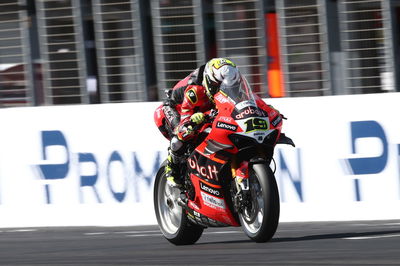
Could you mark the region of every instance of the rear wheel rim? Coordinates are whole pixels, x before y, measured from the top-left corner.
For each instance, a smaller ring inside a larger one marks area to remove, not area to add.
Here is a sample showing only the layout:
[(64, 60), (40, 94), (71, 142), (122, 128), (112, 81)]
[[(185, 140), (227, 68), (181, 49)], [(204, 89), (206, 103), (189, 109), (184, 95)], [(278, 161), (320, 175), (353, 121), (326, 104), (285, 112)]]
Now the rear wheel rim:
[(161, 178), (158, 191), (158, 206), (159, 206), (158, 210), (161, 224), (163, 230), (167, 233), (172, 235), (177, 233), (181, 225), (182, 219), (182, 208), (178, 205), (176, 200), (179, 196), (180, 192), (178, 188), (173, 188), (167, 184), (165, 176)]

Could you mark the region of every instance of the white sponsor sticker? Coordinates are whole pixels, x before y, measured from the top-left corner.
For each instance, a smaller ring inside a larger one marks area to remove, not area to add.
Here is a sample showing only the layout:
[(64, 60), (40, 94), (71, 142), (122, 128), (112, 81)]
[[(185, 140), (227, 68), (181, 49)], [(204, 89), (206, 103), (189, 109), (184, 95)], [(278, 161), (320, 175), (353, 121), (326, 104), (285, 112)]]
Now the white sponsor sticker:
[(201, 195), (204, 203), (205, 205), (215, 209), (225, 209), (225, 203), (223, 199), (220, 199), (208, 194), (201, 191)]
[(249, 106), (253, 106), (255, 107), (257, 106), (254, 101), (248, 100), (247, 101), (243, 101), (237, 104), (236, 105), (235, 107), (239, 110), (243, 109), (244, 108)]

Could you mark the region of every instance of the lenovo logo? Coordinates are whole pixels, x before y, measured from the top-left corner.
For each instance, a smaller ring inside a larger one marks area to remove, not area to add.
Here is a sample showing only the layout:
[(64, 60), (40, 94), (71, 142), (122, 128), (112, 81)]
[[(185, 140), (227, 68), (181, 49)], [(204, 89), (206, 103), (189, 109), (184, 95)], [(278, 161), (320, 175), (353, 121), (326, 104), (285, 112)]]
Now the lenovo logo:
[(217, 197), (222, 197), (221, 192), (220, 193), (219, 189), (213, 188), (207, 185), (202, 182), (200, 182), (200, 186), (201, 190), (202, 190), (208, 193)]
[(222, 122), (218, 122), (216, 126), (218, 128), (224, 129), (232, 131), (236, 132), (235, 131), (237, 130), (237, 126), (235, 125), (229, 124)]

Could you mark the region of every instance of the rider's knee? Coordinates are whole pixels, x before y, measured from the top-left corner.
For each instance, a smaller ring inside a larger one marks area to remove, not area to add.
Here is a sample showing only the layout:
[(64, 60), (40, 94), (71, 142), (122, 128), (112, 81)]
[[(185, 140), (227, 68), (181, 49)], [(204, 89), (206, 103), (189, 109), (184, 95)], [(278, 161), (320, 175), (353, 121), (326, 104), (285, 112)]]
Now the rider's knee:
[(174, 152), (176, 153), (180, 153), (183, 149), (184, 143), (180, 140), (179, 140), (177, 136), (174, 136), (171, 140), (170, 145), (170, 149)]

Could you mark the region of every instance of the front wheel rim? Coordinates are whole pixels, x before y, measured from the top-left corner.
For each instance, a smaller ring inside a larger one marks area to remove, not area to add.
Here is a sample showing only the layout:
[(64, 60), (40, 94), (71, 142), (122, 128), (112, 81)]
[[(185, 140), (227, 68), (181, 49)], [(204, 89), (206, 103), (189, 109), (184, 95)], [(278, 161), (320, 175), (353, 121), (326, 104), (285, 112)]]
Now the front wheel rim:
[(264, 218), (264, 209), (263, 192), (261, 187), (256, 176), (254, 175), (250, 177), (251, 203), (251, 209), (245, 208), (240, 215), (241, 220), (243, 225), (250, 233), (255, 234), (259, 231), (262, 225)]

